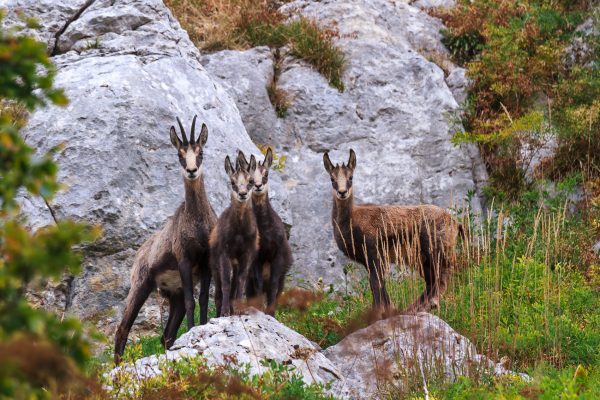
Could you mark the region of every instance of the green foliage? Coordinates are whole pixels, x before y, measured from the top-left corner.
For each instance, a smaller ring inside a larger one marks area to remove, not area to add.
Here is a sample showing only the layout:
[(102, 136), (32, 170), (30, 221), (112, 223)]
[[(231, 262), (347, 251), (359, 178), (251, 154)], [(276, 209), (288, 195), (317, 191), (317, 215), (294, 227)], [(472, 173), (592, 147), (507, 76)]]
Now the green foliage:
[(317, 23), (304, 17), (301, 17), (290, 22), (284, 23), (280, 21), (270, 21), (266, 22), (262, 20), (250, 21), (240, 27), (238, 34), (243, 35), (252, 46), (264, 46), (277, 47), (290, 46), (290, 54), (306, 61), (317, 69), (328, 80), (331, 85), (341, 91), (345, 90), (342, 79), (345, 65), (345, 57), (341, 50), (334, 45), (333, 40), (337, 35), (335, 31), (321, 28)]
[[(595, 399), (600, 397), (600, 368), (594, 367), (589, 369), (581, 366), (567, 368), (561, 371), (548, 366), (541, 365), (532, 372), (533, 379), (530, 383), (514, 377), (498, 377), (485, 382), (477, 382), (467, 377), (461, 377), (454, 383), (448, 385), (434, 386), (429, 388), (432, 395), (436, 398), (459, 400), (478, 399), (567, 399)], [(422, 399), (421, 395), (415, 393), (408, 399)]]
[[(520, 155), (524, 142), (522, 136), (510, 127), (522, 117), (532, 113), (541, 113), (544, 117), (545, 132), (557, 137), (558, 148), (554, 160), (546, 160), (536, 171), (541, 175), (560, 178), (583, 167), (591, 173), (598, 176), (600, 161), (600, 106), (598, 102), (600, 75), (594, 57), (600, 50), (598, 37), (593, 35), (584, 39), (585, 45), (590, 49), (591, 59), (578, 60), (572, 67), (565, 62), (567, 51), (572, 41), (578, 34), (575, 29), (582, 20), (593, 15), (591, 3), (558, 1), (532, 0), (499, 3), (491, 0), (462, 1), (455, 9), (435, 12), (447, 23), (448, 29), (444, 34), (444, 42), (457, 61), (465, 64), (473, 83), (470, 92), (468, 112), (464, 115), (469, 133), (460, 139), (473, 139), (480, 144), (490, 175), (490, 195), (514, 199), (529, 188), (522, 171), (526, 166)], [(503, 137), (502, 143), (493, 139)]]
[(306, 384), (292, 367), (272, 362), (262, 362), (261, 366), (263, 374), (259, 375), (250, 375), (250, 365), (238, 365), (233, 359), (224, 365), (210, 368), (202, 357), (184, 359), (174, 362), (164, 362), (160, 365), (161, 375), (157, 377), (144, 380), (138, 380), (133, 372), (121, 371), (118, 375), (112, 377), (105, 375), (105, 383), (110, 387), (109, 394), (111, 398), (126, 399), (151, 398), (151, 399), (174, 398), (217, 399), (266, 399), (281, 400), (288, 399), (333, 400), (334, 398), (324, 393), (325, 386), (316, 384)]
[[(78, 321), (69, 318), (62, 320), (43, 310), (33, 308), (25, 301), (24, 294), (27, 286), (32, 280), (42, 278), (59, 278), (65, 270), (73, 273), (77, 271), (81, 262), (81, 255), (72, 248), (79, 243), (92, 240), (98, 235), (99, 231), (71, 221), (60, 221), (54, 225), (40, 229), (33, 233), (24, 226), (15, 197), (19, 190), (24, 189), (28, 194), (41, 196), (46, 200), (50, 200), (59, 186), (56, 180), (57, 168), (51, 157), (55, 149), (39, 159), (33, 159), (33, 151), (24, 141), (18, 131), (22, 122), (11, 118), (15, 113), (2, 111), (0, 118), (0, 344), (17, 343), (26, 336), (28, 345), (44, 350), (47, 359), (82, 365), (90, 357), (90, 345), (87, 335)], [(62, 91), (53, 87), (54, 70), (45, 52), (45, 46), (31, 38), (15, 36), (13, 32), (0, 29), (0, 104), (13, 110), (23, 106), (30, 110), (48, 103), (63, 105), (67, 103)], [(57, 393), (69, 393), (81, 380), (76, 368), (56, 369), (57, 375), (53, 375), (51, 369), (41, 377), (23, 357), (29, 354), (22, 347), (23, 353), (16, 352), (0, 357), (0, 395), (10, 397), (18, 394), (22, 398), (48, 398)], [(64, 382), (60, 379), (73, 378)]]

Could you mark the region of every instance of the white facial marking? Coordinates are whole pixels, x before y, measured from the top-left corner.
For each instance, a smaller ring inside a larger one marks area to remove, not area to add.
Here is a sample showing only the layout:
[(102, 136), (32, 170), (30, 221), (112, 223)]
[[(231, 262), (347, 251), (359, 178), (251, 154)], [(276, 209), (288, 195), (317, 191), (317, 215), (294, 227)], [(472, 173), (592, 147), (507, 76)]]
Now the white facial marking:
[(192, 148), (190, 146), (187, 151), (185, 155), (186, 164), (186, 168), (189, 169), (193, 170), (193, 169), (197, 168), (196, 163), (196, 154)]

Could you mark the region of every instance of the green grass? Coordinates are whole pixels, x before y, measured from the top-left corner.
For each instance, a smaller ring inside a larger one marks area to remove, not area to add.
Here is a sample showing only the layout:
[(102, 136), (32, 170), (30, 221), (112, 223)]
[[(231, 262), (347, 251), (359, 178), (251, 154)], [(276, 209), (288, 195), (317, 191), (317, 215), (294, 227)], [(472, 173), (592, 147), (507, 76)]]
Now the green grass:
[[(431, 394), (436, 398), (477, 399), (488, 398), (594, 398), (600, 389), (600, 342), (600, 301), (598, 261), (590, 258), (587, 249), (595, 239), (600, 222), (600, 195), (589, 200), (590, 207), (569, 214), (566, 199), (576, 185), (581, 184), (579, 176), (575, 176), (558, 184), (558, 195), (550, 196), (543, 190), (530, 191), (523, 195), (519, 204), (499, 209), (495, 217), (483, 222), (481, 227), (467, 246), (461, 245), (460, 257), (461, 270), (455, 274), (436, 314), (472, 341), (480, 352), (496, 360), (508, 355), (511, 369), (530, 374), (534, 380), (528, 383), (515, 378), (465, 377), (451, 383), (438, 381), (433, 376), (428, 383)], [(278, 320), (325, 348), (338, 343), (345, 335), (369, 324), (368, 313), (372, 302), (367, 280), (363, 278), (348, 291), (321, 291), (306, 297), (295, 305), (285, 299), (276, 312)], [(387, 287), (396, 308), (400, 310), (409, 305), (423, 290), (423, 281), (413, 274), (399, 280), (388, 280)], [(131, 360), (144, 356), (163, 352), (158, 335), (140, 339), (136, 344), (127, 346), (125, 358)], [(422, 396), (421, 387), (417, 384), (396, 396)], [(362, 266), (345, 266), (349, 277), (361, 277)], [(214, 315), (214, 306), (211, 305), (210, 317)]]

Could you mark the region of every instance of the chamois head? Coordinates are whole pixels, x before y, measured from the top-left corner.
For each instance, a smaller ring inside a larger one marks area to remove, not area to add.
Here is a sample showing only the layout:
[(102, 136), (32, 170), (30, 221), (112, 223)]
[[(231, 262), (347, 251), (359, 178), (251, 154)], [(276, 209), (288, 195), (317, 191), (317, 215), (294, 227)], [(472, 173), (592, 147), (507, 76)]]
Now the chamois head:
[(329, 173), (331, 180), (334, 193), (338, 199), (343, 200), (349, 198), (352, 193), (352, 185), (353, 173), (356, 166), (356, 156), (354, 151), (351, 148), (349, 158), (347, 165), (343, 163), (340, 167), (339, 163), (334, 167), (329, 157), (328, 152), (325, 152), (323, 158), (325, 169)]
[(252, 197), (248, 196), (251, 194), (254, 187), (254, 175), (256, 168), (256, 161), (254, 156), (252, 154), (249, 164), (245, 167), (241, 167), (239, 160), (236, 164), (236, 168), (234, 168), (228, 155), (225, 159), (225, 169), (230, 179), (232, 191), (232, 196), (240, 202), (246, 202)]
[(192, 123), (190, 140), (188, 141), (184, 128), (179, 118), (177, 116), (177, 121), (181, 131), (182, 141), (178, 137), (174, 126), (171, 126), (170, 131), (170, 136), (171, 142), (178, 152), (179, 161), (182, 167), (185, 178), (190, 180), (194, 180), (201, 176), (202, 171), (201, 169), (203, 158), (203, 147), (206, 143), (208, 136), (208, 131), (206, 126), (203, 122), (198, 140), (195, 139), (195, 125), (197, 116), (194, 116)]
[[(269, 147), (262, 163), (258, 162), (253, 176), (254, 181), (254, 185), (253, 194), (261, 195), (267, 192), (268, 179), (269, 169), (271, 167), (273, 160), (273, 154), (271, 148)], [(242, 151), (239, 151), (237, 161), (242, 168), (248, 170), (249, 165)]]

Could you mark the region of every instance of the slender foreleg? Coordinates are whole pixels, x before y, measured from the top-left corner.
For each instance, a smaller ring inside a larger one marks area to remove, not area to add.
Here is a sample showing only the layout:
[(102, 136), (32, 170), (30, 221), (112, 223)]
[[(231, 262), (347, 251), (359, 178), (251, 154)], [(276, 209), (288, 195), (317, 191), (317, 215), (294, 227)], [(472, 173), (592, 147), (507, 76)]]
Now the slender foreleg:
[(127, 298), (122, 320), (117, 329), (115, 336), (115, 341), (114, 360), (116, 364), (120, 363), (126, 344), (128, 335), (133, 324), (141, 308), (150, 294), (155, 289), (154, 280), (150, 277), (146, 277), (140, 282), (133, 282)]

